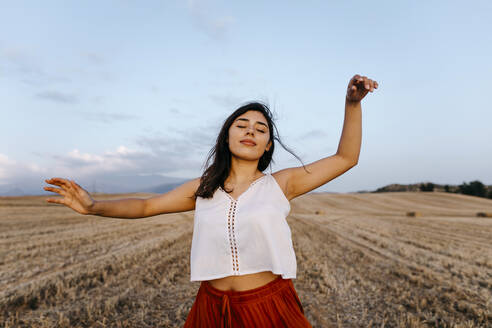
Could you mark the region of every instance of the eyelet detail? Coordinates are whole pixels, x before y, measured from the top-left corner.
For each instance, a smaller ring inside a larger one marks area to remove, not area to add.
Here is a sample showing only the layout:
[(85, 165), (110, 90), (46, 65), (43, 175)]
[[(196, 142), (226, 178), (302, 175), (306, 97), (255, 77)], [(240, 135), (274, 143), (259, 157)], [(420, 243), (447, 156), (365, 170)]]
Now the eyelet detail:
[(236, 205), (237, 201), (231, 201), (231, 204), (228, 215), (228, 235), (231, 247), (231, 251), (232, 259), (233, 270), (235, 274), (239, 274), (239, 266), (237, 246), (236, 239), (234, 231), (234, 224), (236, 212)]

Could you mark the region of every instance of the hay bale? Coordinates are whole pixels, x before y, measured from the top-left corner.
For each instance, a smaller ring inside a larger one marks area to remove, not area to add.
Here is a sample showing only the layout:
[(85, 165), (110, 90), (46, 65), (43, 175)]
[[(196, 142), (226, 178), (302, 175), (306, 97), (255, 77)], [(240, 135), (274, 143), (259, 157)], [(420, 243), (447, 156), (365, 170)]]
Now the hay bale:
[(421, 217), (422, 215), (422, 213), (421, 212), (411, 211), (410, 212), (406, 212), (406, 216), (411, 217)]
[(492, 217), (492, 213), (490, 212), (477, 212), (476, 215), (478, 217)]
[(326, 214), (324, 210), (315, 210), (315, 214), (320, 215)]

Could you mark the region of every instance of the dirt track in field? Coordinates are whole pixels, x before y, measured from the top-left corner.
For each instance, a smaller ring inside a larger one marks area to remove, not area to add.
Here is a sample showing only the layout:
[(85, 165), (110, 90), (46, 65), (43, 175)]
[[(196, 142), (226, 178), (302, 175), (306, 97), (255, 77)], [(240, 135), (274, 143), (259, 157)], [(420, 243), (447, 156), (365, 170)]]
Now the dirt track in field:
[[(291, 229), (298, 263), (297, 279), (293, 280), (309, 321), (317, 327), (492, 327), (492, 218), (476, 218), (476, 212), (492, 212), (492, 200), (449, 193), (406, 193), (351, 194), (307, 194), (293, 200), (291, 213), (287, 219)], [(115, 219), (80, 215), (62, 206), (45, 203), (46, 197), (2, 197), (0, 204), (0, 327), (182, 327), (199, 286), (199, 282), (190, 282), (189, 259), (193, 226), (193, 211), (136, 220)], [(406, 217), (408, 211), (420, 212), (422, 217)], [(149, 195), (118, 195), (113, 198), (151, 196)]]

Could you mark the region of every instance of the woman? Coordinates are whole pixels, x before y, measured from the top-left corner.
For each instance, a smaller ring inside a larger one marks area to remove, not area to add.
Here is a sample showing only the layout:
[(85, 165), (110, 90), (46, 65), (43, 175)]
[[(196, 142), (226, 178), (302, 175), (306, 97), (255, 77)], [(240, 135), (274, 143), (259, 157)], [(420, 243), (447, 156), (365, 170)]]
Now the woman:
[(120, 218), (138, 218), (164, 214), (195, 210), (194, 226), (191, 253), (191, 281), (202, 281), (184, 327), (311, 327), (291, 280), (296, 278), (296, 261), (289, 228), (285, 219), (290, 211), (290, 200), (319, 187), (357, 165), (361, 142), (361, 99), (378, 87), (378, 83), (364, 76), (354, 75), (347, 87), (344, 125), (337, 153), (302, 167), (288, 168), (269, 174), (261, 173), (270, 165), (276, 140), (280, 141), (273, 131), (275, 126), (268, 108), (261, 103), (249, 103), (237, 109), (225, 122), (220, 132), (215, 146), (210, 153), (207, 162), (213, 157), (214, 161), (200, 177), (189, 181), (167, 193), (146, 199), (124, 199), (108, 201), (95, 201), (85, 190), (72, 180), (53, 178), (45, 181), (61, 188), (47, 187), (43, 189), (60, 194), (63, 198), (49, 198), (48, 202), (66, 205), (79, 213)]

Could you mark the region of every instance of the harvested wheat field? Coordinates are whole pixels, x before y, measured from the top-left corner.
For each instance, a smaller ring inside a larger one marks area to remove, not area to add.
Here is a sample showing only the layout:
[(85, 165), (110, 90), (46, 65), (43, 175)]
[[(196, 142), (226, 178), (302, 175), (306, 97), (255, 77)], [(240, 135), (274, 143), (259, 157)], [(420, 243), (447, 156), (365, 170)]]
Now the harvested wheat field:
[[(337, 194), (313, 193), (294, 199), (288, 221), (291, 228), (298, 265), (297, 279), (293, 280), (309, 321), (316, 327), (492, 327), (492, 218), (475, 216), (477, 212), (492, 213), (492, 200), (469, 196), (445, 193), (396, 193)], [(193, 211), (135, 220), (116, 219), (81, 215), (63, 206), (45, 203), (46, 197), (0, 197), (0, 327), (181, 327), (192, 305), (200, 282), (190, 282), (189, 258), (193, 225)], [(147, 197), (151, 194), (118, 195), (112, 198)], [(406, 216), (409, 211), (418, 212), (416, 216)], [(100, 195), (96, 199), (112, 197)]]

